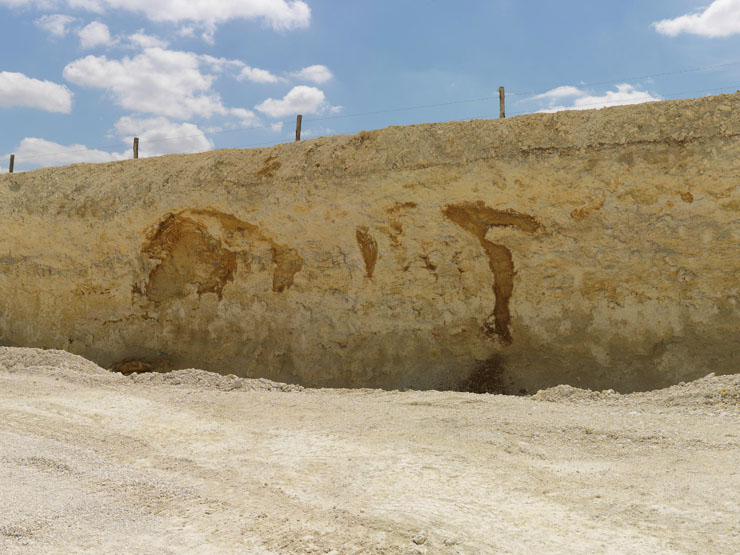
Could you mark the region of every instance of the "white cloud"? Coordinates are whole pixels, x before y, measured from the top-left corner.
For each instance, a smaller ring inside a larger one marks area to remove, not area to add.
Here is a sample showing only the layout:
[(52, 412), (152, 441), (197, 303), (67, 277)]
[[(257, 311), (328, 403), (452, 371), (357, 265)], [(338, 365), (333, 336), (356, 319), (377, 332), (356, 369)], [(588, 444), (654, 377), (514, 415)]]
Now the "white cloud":
[(144, 13), (151, 21), (164, 21), (175, 22), (190, 21), (208, 25), (212, 25), (235, 19), (264, 19), (275, 29), (290, 29), (307, 27), (310, 21), (310, 9), (304, 1), (296, 0), (217, 0), (203, 1), (181, 0), (100, 0), (100, 3), (108, 7)]
[(64, 37), (69, 31), (69, 26), (76, 21), (76, 18), (67, 15), (59, 14), (55, 14), (51, 15), (44, 15), (33, 22), (39, 27), (45, 30), (55, 37)]
[(201, 39), (205, 42), (211, 45), (215, 45), (215, 39), (214, 37), (216, 29), (214, 24), (206, 24), (204, 29), (201, 35)]
[[(96, 13), (103, 13), (104, 9), (103, 2), (96, 0), (66, 0), (66, 3), (70, 8), (90, 11)], [(58, 5), (62, 3), (61, 0), (27, 0), (26, 4), (35, 4), (43, 9), (44, 6), (52, 3)]]
[(256, 115), (253, 111), (242, 108), (231, 108), (229, 111), (230, 114), (238, 118), (240, 121), (241, 126), (248, 126), (257, 125), (259, 121)]
[(188, 119), (193, 116), (210, 117), (215, 114), (225, 114), (227, 110), (223, 105), (220, 96), (211, 89), (216, 76), (201, 72), (200, 65), (204, 60), (194, 53), (168, 50), (160, 48), (148, 48), (133, 58), (125, 57), (120, 60), (110, 60), (104, 56), (89, 56), (72, 62), (65, 67), (63, 72), (64, 78), (78, 85), (110, 91), (118, 105), (133, 112), (149, 113), (181, 119)]
[(112, 41), (108, 26), (98, 21), (94, 21), (82, 28), (78, 33), (80, 40), (80, 46), (84, 49), (90, 49), (98, 46), (111, 44)]
[(534, 100), (557, 100), (559, 99), (577, 96), (582, 96), (586, 93), (576, 87), (572, 86), (561, 86), (531, 98)]
[(0, 108), (21, 107), (31, 107), (53, 112), (69, 113), (71, 111), (73, 94), (67, 87), (50, 81), (43, 81), (31, 78), (21, 73), (7, 72), (0, 72)]
[[(163, 117), (139, 119), (127, 116), (121, 118), (115, 123), (113, 136), (121, 140), (121, 152), (109, 152), (77, 144), (65, 145), (39, 138), (32, 137), (24, 138), (13, 152), (16, 156), (16, 169), (61, 165), (75, 163), (98, 163), (129, 159), (132, 157), (132, 143), (134, 136), (139, 137), (139, 154), (141, 158), (173, 153), (187, 153), (200, 152), (212, 149), (213, 143), (198, 126), (190, 123), (175, 123)], [(9, 153), (1, 158), (8, 160)]]
[(327, 67), (323, 65), (313, 65), (304, 68), (297, 72), (292, 73), (291, 75), (301, 80), (313, 82), (318, 84), (322, 84), (332, 79), (333, 75)]
[(222, 57), (218, 58), (208, 55), (198, 55), (199, 60), (213, 70), (219, 72), (223, 71), (230, 68), (235, 69), (240, 69), (244, 67), (244, 63), (238, 60), (232, 60)]
[(302, 134), (301, 132), (303, 138), (316, 137), (323, 137), (330, 136), (335, 134), (334, 130), (330, 128), (318, 128), (316, 129), (310, 128), (308, 129), (302, 129)]
[(191, 38), (195, 35), (195, 30), (193, 26), (191, 26), (187, 25), (180, 28), (178, 32), (178, 35), (182, 37)]
[(715, 0), (707, 7), (695, 13), (683, 15), (673, 19), (667, 19), (653, 23), (653, 27), (660, 33), (670, 36), (676, 36), (682, 33), (694, 34), (709, 37), (723, 37), (740, 33), (740, 0)]
[(207, 151), (214, 147), (213, 143), (198, 126), (191, 123), (175, 123), (163, 117), (141, 119), (127, 116), (119, 119), (115, 125), (116, 133), (128, 143), (131, 143), (134, 137), (139, 137), (139, 157), (156, 156), (173, 153), (190, 153)]
[(15, 7), (29, 6), (44, 9), (52, 5), (66, 5), (70, 8), (87, 10), (96, 13), (102, 13), (107, 10), (120, 10), (142, 14), (151, 21), (179, 23), (191, 22), (211, 30), (218, 24), (237, 19), (256, 20), (263, 20), (276, 30), (284, 30), (307, 27), (310, 22), (311, 11), (305, 1), (301, 0), (59, 0), (55, 3), (48, 0), (0, 0), (0, 4)]
[(52, 166), (66, 164), (88, 162), (95, 163), (121, 160), (127, 158), (127, 152), (112, 153), (90, 148), (80, 144), (64, 145), (39, 138), (28, 137), (23, 139), (14, 151), (16, 158), (16, 167), (23, 167)]
[(166, 48), (168, 45), (167, 41), (158, 38), (144, 33), (142, 29), (128, 36), (127, 38), (131, 45), (134, 47), (142, 49), (155, 47), (162, 48)]
[(262, 69), (245, 66), (241, 71), (237, 78), (239, 80), (248, 80), (255, 83), (276, 83), (281, 80), (269, 71)]
[[(548, 107), (538, 111), (543, 112), (554, 112), (566, 110), (575, 110), (596, 109), (609, 106), (628, 105), (661, 100), (646, 91), (641, 91), (628, 84), (619, 84), (616, 91), (608, 91), (602, 95), (593, 95), (581, 89), (574, 87), (560, 87), (531, 98), (534, 100), (546, 100), (550, 103)], [(572, 104), (568, 105), (556, 104), (568, 98), (572, 98)]]
[(304, 86), (296, 86), (281, 99), (277, 99), (269, 98), (254, 108), (273, 117), (281, 117), (289, 115), (302, 114), (315, 114), (330, 108), (326, 102), (324, 93), (319, 88)]

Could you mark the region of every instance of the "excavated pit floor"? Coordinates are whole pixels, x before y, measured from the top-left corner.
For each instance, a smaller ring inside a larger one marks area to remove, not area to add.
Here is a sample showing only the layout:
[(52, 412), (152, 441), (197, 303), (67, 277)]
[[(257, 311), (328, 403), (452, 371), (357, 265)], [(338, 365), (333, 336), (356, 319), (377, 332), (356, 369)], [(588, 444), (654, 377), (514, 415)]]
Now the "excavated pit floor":
[(555, 553), (733, 553), (740, 542), (740, 376), (710, 377), (658, 391), (622, 395), (558, 386), (525, 398), (430, 391), (320, 390), (193, 370), (125, 375), (104, 370), (87, 360), (61, 352), (0, 347), (0, 552), (7, 553)]

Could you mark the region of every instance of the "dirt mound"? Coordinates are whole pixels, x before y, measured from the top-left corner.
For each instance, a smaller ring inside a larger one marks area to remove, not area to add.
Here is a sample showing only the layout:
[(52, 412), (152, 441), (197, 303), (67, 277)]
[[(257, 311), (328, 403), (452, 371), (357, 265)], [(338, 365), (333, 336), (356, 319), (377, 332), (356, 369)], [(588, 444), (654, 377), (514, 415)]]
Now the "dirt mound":
[(636, 393), (630, 396), (635, 400), (649, 400), (656, 404), (666, 406), (684, 406), (688, 407), (717, 406), (740, 409), (740, 374), (719, 376), (710, 374), (701, 379), (686, 383), (682, 382), (675, 386), (660, 390), (650, 392)]
[(697, 408), (709, 406), (740, 409), (740, 374), (719, 376), (712, 373), (698, 380), (691, 382), (682, 382), (678, 385), (658, 390), (621, 395), (612, 390), (594, 391), (573, 387), (569, 385), (560, 385), (537, 392), (532, 398), (539, 401), (566, 403), (605, 402), (611, 404), (620, 402), (641, 403), (647, 402), (653, 405), (672, 407)]
[(550, 388), (538, 391), (532, 398), (539, 401), (556, 402), (569, 402), (573, 403), (609, 400), (613, 401), (622, 396), (613, 390), (595, 391), (575, 387), (568, 385), (559, 385)]
[(182, 386), (203, 389), (227, 391), (281, 391), (285, 392), (304, 391), (304, 387), (297, 385), (280, 383), (265, 379), (254, 379), (240, 378), (234, 375), (222, 375), (198, 369), (184, 369), (165, 373), (147, 373), (133, 374), (129, 377), (134, 383), (141, 384)]
[(197, 369), (189, 369), (177, 370), (165, 373), (155, 372), (133, 373), (129, 375), (104, 369), (92, 362), (64, 351), (27, 348), (0, 347), (0, 367), (12, 372), (22, 371), (27, 374), (37, 374), (64, 378), (75, 383), (87, 385), (102, 385), (129, 381), (137, 384), (152, 385), (171, 385), (210, 390), (231, 391), (303, 391), (303, 386), (280, 383), (265, 379), (238, 378), (234, 375), (224, 375)]
[[(198, 369), (184, 369), (167, 372), (133, 372), (128, 375), (118, 372), (107, 370), (84, 358), (64, 351), (26, 348), (0, 347), (0, 367), (12, 372), (22, 370), (27, 373), (64, 376), (73, 381), (89, 384), (128, 380), (136, 384), (155, 385), (168, 385), (210, 390), (231, 391), (271, 391), (296, 392), (306, 390), (302, 386), (283, 383), (261, 378), (240, 378), (233, 374), (225, 375)], [(688, 407), (717, 406), (740, 409), (740, 374), (719, 376), (710, 374), (701, 379), (659, 390), (622, 395), (612, 390), (594, 391), (563, 384), (539, 391), (530, 398), (539, 401), (558, 403), (583, 403), (598, 402), (612, 404), (620, 402), (648, 402), (655, 405)]]
[(39, 367), (61, 370), (71, 370), (80, 374), (95, 375), (107, 375), (108, 372), (94, 363), (82, 357), (60, 350), (46, 350), (31, 348), (0, 347), (0, 366), (10, 371)]

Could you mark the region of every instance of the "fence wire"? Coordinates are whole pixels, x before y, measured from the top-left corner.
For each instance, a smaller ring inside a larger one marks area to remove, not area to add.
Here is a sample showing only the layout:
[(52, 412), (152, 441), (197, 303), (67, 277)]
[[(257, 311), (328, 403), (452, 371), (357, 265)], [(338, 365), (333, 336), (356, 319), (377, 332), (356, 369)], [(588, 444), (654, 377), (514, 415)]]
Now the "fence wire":
[[(704, 71), (711, 71), (740, 66), (740, 61), (728, 63), (617, 79), (584, 83), (560, 85), (546, 89), (521, 92), (506, 92), (506, 98), (514, 97), (524, 100), (533, 100), (557, 88), (569, 86), (583, 88), (672, 76)], [(498, 100), (499, 94), (489, 96), (391, 108), (346, 114), (341, 114), (303, 119), (303, 124), (373, 116), (470, 104)], [(630, 98), (628, 102), (623, 100), (603, 101), (563, 108), (563, 110), (577, 110), (597, 106), (604, 107), (616, 105), (635, 104), (649, 101), (674, 99), (687, 95), (695, 95), (720, 91), (727, 91), (737, 88), (737, 83), (727, 86), (708, 89), (690, 90), (664, 94), (658, 98), (651, 95)], [(249, 132), (294, 124), (295, 120), (283, 120), (257, 125), (250, 125), (212, 132), (175, 136), (145, 141), (141, 141), (142, 145), (158, 144), (195, 138), (223, 136), (227, 134)], [(109, 150), (131, 145), (121, 141), (114, 144), (93, 146), (75, 150), (67, 150), (34, 156), (34, 161), (58, 158), (88, 152), (92, 150), (112, 154)], [(287, 142), (283, 139), (233, 146), (228, 148), (246, 148), (268, 146)], [(470, 119), (487, 119), (499, 116), (497, 112), (483, 115), (473, 115)], [(509, 112), (509, 117), (534, 113), (530, 111)], [(16, 165), (20, 161), (16, 155), (15, 159)], [(552, 111), (546, 108), (538, 112)]]

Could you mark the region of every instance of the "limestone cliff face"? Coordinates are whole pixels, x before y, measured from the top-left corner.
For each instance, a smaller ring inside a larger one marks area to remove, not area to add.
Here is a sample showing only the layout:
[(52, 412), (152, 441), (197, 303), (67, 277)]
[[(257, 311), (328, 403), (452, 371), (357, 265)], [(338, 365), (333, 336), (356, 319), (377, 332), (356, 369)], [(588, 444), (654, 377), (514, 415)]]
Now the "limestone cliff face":
[(320, 386), (374, 386), (521, 391), (564, 382), (592, 388), (645, 389), (705, 375), (740, 371), (740, 94), (710, 98), (495, 120), (400, 127), (245, 151), (231, 150), (93, 165), (78, 165), (0, 176), (0, 342), (11, 345), (63, 348), (109, 366), (131, 360), (156, 367), (192, 367)]

